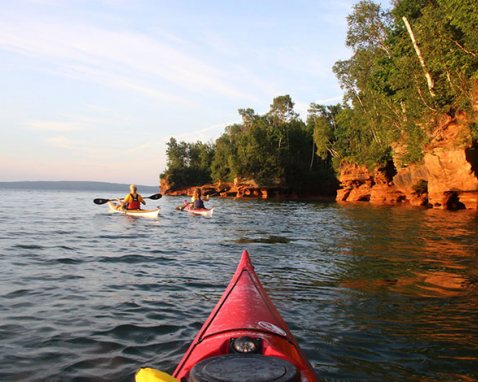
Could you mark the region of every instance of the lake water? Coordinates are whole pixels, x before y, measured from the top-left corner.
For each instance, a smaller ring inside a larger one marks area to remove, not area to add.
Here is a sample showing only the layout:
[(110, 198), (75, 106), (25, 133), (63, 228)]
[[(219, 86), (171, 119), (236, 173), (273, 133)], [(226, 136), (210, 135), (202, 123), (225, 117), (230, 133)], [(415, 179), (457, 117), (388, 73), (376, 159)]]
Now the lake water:
[(101, 192), (1, 190), (8, 206), (0, 214), (0, 381), (131, 381), (137, 368), (147, 365), (171, 372), (228, 284), (243, 250), (248, 249), (260, 279), (323, 381), (476, 381), (478, 377), (478, 214), (468, 211), (450, 212), (446, 211), (297, 202), (272, 202), (213, 199), (206, 204), (216, 207), (213, 218), (194, 217), (174, 209), (184, 198), (165, 197), (157, 201), (148, 200), (148, 207), (161, 205), (161, 215), (157, 220), (137, 219), (109, 213), (107, 207), (93, 204), (91, 199), (119, 196)]

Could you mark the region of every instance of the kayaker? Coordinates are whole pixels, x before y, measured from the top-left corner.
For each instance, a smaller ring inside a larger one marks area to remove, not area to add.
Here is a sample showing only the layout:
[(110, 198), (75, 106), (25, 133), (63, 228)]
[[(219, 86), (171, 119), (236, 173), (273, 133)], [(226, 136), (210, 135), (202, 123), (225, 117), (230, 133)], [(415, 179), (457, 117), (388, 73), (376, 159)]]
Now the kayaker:
[(131, 184), (129, 188), (130, 188), (130, 193), (125, 196), (122, 201), (118, 200), (121, 206), (121, 208), (129, 210), (137, 210), (141, 209), (141, 204), (145, 205), (146, 204), (142, 196), (138, 193), (137, 192), (137, 187), (135, 184)]
[(200, 188), (196, 188), (194, 191), (192, 199), (191, 198), (192, 204), (192, 209), (205, 209), (204, 203), (202, 199), (201, 198), (201, 190)]

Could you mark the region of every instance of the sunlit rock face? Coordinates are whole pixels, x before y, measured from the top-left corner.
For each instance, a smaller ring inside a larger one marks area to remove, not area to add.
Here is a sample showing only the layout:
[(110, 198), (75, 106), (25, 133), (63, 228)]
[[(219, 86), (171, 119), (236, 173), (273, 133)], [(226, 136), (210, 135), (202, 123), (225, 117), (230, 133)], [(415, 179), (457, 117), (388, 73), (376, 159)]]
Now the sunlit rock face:
[(428, 184), (429, 202), (433, 207), (455, 209), (460, 208), (477, 209), (478, 183), (478, 151), (471, 141), (471, 133), (466, 116), (462, 114), (455, 119), (446, 121), (437, 129), (424, 157), (424, 162), (428, 175)]
[(341, 166), (339, 178), (341, 186), (337, 193), (337, 201), (346, 201), (350, 202), (365, 201), (375, 204), (406, 204), (414, 206), (423, 206), (455, 210), (460, 209), (467, 209), (478, 210), (478, 148), (476, 143), (472, 142), (471, 133), (466, 115), (462, 113), (453, 118), (449, 116), (444, 116), (430, 138), (430, 142), (426, 148), (422, 162), (395, 169), (393, 175), (389, 169), (377, 169), (372, 175), (365, 166), (346, 163)]
[(366, 167), (354, 164), (346, 163), (342, 165), (339, 177), (341, 187), (337, 192), (337, 201), (357, 202), (366, 201), (375, 204), (397, 204), (404, 202), (404, 196), (402, 192), (396, 188), (392, 181), (390, 176), (385, 169), (379, 169), (372, 175)]
[(359, 201), (369, 201), (374, 183), (373, 177), (365, 166), (353, 164), (354, 163), (343, 163), (340, 170), (339, 179), (341, 187), (337, 192), (336, 201), (343, 201), (356, 202)]
[(467, 161), (465, 150), (443, 151), (436, 150), (432, 153), (426, 154), (424, 159), (428, 174), (428, 194), (429, 202), (432, 206), (442, 208), (458, 208), (461, 206), (453, 206), (449, 203), (462, 203), (465, 208), (472, 209), (477, 209), (478, 184), (478, 180), (472, 168), (471, 164)]
[(398, 190), (405, 195), (405, 201), (414, 206), (428, 206), (428, 173), (425, 166), (413, 164), (403, 168), (399, 169), (393, 178), (393, 182)]

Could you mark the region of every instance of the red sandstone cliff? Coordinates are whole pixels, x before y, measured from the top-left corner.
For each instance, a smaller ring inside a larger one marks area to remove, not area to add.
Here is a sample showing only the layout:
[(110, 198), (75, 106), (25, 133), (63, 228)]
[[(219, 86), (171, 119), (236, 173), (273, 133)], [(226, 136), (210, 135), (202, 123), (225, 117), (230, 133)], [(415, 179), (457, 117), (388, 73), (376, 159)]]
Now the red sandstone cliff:
[[(248, 198), (260, 198), (267, 199), (274, 193), (274, 189), (259, 187), (255, 181), (252, 180), (236, 179), (232, 182), (217, 182), (213, 184), (208, 184), (199, 186), (203, 195), (227, 197)], [(176, 189), (171, 186), (166, 178), (162, 178), (160, 184), (161, 192), (166, 195), (181, 196), (192, 196), (194, 189), (199, 187), (194, 187), (180, 188)]]
[[(404, 167), (392, 166), (392, 171), (388, 168), (380, 168), (371, 173), (366, 167), (353, 164), (344, 163), (341, 168), (339, 178), (341, 186), (337, 194), (337, 201), (368, 201), (375, 204), (407, 204), (415, 206), (425, 206), (438, 208), (457, 209), (465, 208), (474, 210), (478, 210), (478, 146), (472, 142), (469, 124), (465, 114), (459, 114), (454, 118), (444, 117), (430, 138), (430, 142), (426, 148), (422, 162)], [(474, 102), (473, 107), (478, 109), (478, 102)], [(399, 163), (398, 159), (393, 163)]]

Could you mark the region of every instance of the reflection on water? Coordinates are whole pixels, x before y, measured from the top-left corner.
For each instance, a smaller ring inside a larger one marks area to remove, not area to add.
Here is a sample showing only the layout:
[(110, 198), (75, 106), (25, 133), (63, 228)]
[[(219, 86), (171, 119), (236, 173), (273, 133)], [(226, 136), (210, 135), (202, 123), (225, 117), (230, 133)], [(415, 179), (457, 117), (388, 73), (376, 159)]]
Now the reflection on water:
[(461, 214), (432, 210), (382, 209), (370, 209), (370, 211), (357, 207), (346, 210), (355, 223), (353, 236), (346, 237), (340, 245), (353, 255), (353, 260), (349, 263), (341, 283), (342, 286), (370, 291), (384, 289), (399, 293), (428, 297), (448, 297), (464, 295), (476, 288), (478, 279), (476, 263), (478, 247), (474, 234), (478, 232), (478, 220), (475, 213), (465, 213)]
[(109, 214), (106, 207), (93, 205), (92, 198), (110, 196), (80, 192), (42, 192), (40, 196), (49, 207), (28, 204), (33, 195), (25, 191), (5, 191), (15, 207), (12, 216), (0, 215), (0, 327), (0, 380), (10, 381), (76, 380), (131, 381), (137, 367), (149, 365), (171, 372), (228, 283), (243, 249), (248, 249), (261, 280), (322, 379), (328, 381), (471, 381), (478, 380), (478, 238), (477, 213), (395, 208), (380, 208), (360, 205), (344, 206), (320, 203), (244, 201), (214, 199), (206, 203), (216, 211), (210, 220), (175, 211), (179, 199), (165, 197), (147, 207), (162, 206), (159, 220), (149, 220)]
[[(352, 227), (350, 235), (342, 237), (340, 247), (346, 257), (339, 272), (339, 285), (345, 289), (344, 294), (351, 296), (351, 300), (339, 302), (348, 313), (347, 319), (358, 326), (349, 330), (341, 348), (349, 349), (347, 360), (340, 360), (349, 367), (355, 362), (362, 367), (375, 357), (375, 365), (370, 369), (388, 369), (387, 380), (444, 380), (466, 381), (478, 379), (478, 301), (477, 296), (478, 222), (476, 213), (456, 214), (440, 211), (387, 208), (363, 208), (357, 206), (343, 209)], [(365, 380), (381, 380), (362, 373), (363, 369), (358, 372), (350, 372), (350, 378), (361, 374)], [(361, 342), (353, 336), (361, 337), (366, 332), (367, 337), (362, 346), (357, 346)]]

